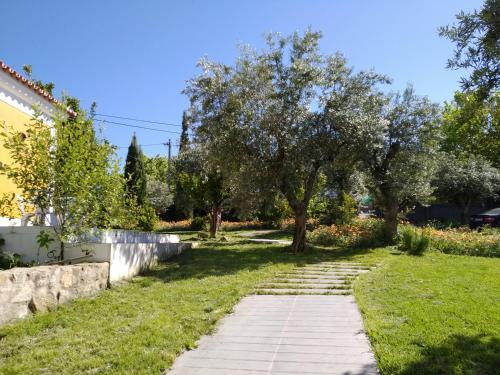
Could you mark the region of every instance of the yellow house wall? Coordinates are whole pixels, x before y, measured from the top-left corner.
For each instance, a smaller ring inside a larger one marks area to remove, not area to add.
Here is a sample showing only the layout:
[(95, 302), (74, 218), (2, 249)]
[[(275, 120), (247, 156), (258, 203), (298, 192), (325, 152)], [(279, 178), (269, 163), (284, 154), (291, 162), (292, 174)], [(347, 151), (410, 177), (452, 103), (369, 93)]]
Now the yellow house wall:
[[(31, 117), (18, 109), (0, 100), (0, 126), (4, 131), (9, 127), (19, 131), (24, 131), (25, 127), (25, 124), (29, 123)], [(21, 192), (13, 182), (5, 176), (0, 174), (0, 195), (6, 193), (12, 193), (19, 194)], [(3, 146), (3, 142), (0, 140), (0, 162), (8, 164), (12, 161), (11, 160), (9, 153)], [(15, 217), (19, 217), (19, 214), (16, 214)], [(13, 213), (14, 215), (16, 210), (15, 209)]]

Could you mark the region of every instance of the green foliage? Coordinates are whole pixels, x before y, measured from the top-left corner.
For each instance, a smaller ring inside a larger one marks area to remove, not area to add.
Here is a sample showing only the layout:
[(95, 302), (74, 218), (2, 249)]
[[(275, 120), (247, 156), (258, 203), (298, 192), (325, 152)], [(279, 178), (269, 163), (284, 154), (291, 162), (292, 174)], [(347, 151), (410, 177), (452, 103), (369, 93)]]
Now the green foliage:
[(357, 216), (357, 203), (355, 199), (349, 194), (345, 192), (342, 192), (330, 201), (328, 205), (328, 209), (326, 215), (321, 219), (328, 224), (351, 224)]
[(31, 65), (29, 64), (24, 64), (22, 68), (23, 70), (27, 75), (30, 80), (34, 82), (34, 84), (51, 95), (53, 95), (53, 90), (55, 86), (54, 83), (50, 82), (45, 83), (42, 81), (34, 78), (33, 75), (33, 70)]
[(381, 129), (381, 120), (371, 114), (381, 101), (381, 95), (375, 89), (376, 84), (388, 82), (387, 78), (371, 72), (354, 73), (341, 55), (327, 56), (320, 54), (319, 45), (321, 33), (309, 30), (302, 35), (295, 33), (287, 37), (274, 34), (268, 36), (266, 50), (243, 50), (233, 67), (202, 59), (200, 66), (203, 72), (189, 82), (185, 92), (191, 99), (193, 118), (197, 138), (206, 145), (209, 154), (226, 173), (237, 175), (253, 171), (251, 184), (258, 186), (255, 190), (279, 190), (287, 200), (299, 223), (292, 247), (296, 251), (303, 251), (305, 247), (305, 227), (308, 206), (313, 195), (318, 175), (321, 169), (342, 155), (352, 155), (359, 144), (377, 136), (373, 133)]
[(188, 133), (190, 122), (189, 116), (186, 111), (183, 112), (182, 123), (182, 127), (179, 144), (179, 154), (180, 154), (187, 150), (189, 146), (189, 135)]
[(44, 249), (48, 254), (49, 250), (50, 244), (55, 241), (54, 239), (47, 230), (42, 230), (37, 234), (36, 239), (38, 246), (36, 263), (39, 263), (40, 249)]
[(169, 208), (173, 203), (173, 195), (171, 191), (168, 187), (167, 183), (161, 181), (148, 178), (147, 185), (147, 198), (148, 202), (154, 209), (158, 217), (164, 216)]
[(429, 248), (431, 240), (428, 234), (425, 230), (420, 230), (416, 228), (406, 227), (400, 231), (401, 242), (399, 246), (400, 249), (412, 255), (416, 255), (420, 256)]
[(54, 124), (50, 127), (46, 125), (38, 112), (26, 126), (25, 134), (22, 134), (12, 129), (2, 133), (3, 143), (12, 161), (9, 165), (2, 165), (2, 172), (15, 183), (20, 190), (25, 204), (37, 207), (42, 213), (41, 218), (45, 218), (52, 207), (58, 223), (54, 228), (61, 245), (60, 258), (64, 257), (64, 243), (75, 239), (95, 228), (104, 228), (110, 226), (115, 219), (113, 215), (122, 202), (120, 193), (123, 187), (118, 171), (118, 163), (112, 148), (94, 129), (92, 121), (82, 109), (74, 115), (68, 116), (66, 105), (71, 98), (65, 98), (52, 119)]
[(138, 207), (138, 221), (137, 225), (139, 229), (146, 231), (154, 231), (158, 222), (158, 218), (156, 214), (155, 209), (150, 205), (146, 203)]
[(257, 215), (258, 220), (262, 221), (266, 225), (270, 227), (280, 227), (284, 220), (292, 215), (292, 212), (285, 198), (279, 193), (274, 192), (274, 193), (266, 196), (263, 200), (259, 208)]
[(168, 158), (164, 156), (157, 155), (153, 157), (148, 157), (143, 154), (143, 167), (148, 181), (152, 180), (157, 181), (166, 182), (169, 174)]
[(5, 252), (0, 250), (0, 270), (5, 270), (10, 269), (16, 267), (20, 267), (24, 265), (21, 260), (21, 255), (20, 255), (16, 253), (9, 252)]
[(441, 129), (443, 136), (441, 144), (444, 151), (457, 155), (472, 155), (486, 159), (494, 166), (500, 169), (500, 94), (497, 93), (492, 95), (486, 100), (480, 100), (478, 92), (465, 93), (455, 92), (454, 100), (450, 103), (445, 103), (445, 107), (443, 113), (443, 123)]
[(132, 138), (131, 143), (128, 149), (125, 165), (124, 175), (127, 182), (127, 190), (130, 195), (134, 197), (139, 205), (143, 205), (146, 201), (147, 191), (147, 179), (144, 164), (144, 156), (137, 142), (137, 140), (135, 133)]
[(190, 223), (190, 228), (191, 230), (200, 231), (204, 231), (208, 228), (207, 227), (208, 222), (207, 217), (203, 217), (199, 216), (193, 218)]
[(371, 142), (367, 142), (363, 159), (368, 175), (368, 187), (376, 199), (376, 203), (381, 207), (384, 214), (386, 225), (386, 236), (389, 241), (393, 241), (397, 232), (397, 221), (399, 212), (408, 209), (418, 202), (425, 203), (429, 201), (433, 191), (431, 183), (436, 168), (437, 130), (439, 123), (439, 105), (430, 102), (426, 97), (420, 97), (415, 94), (413, 89), (410, 85), (403, 93), (392, 96), (391, 101), (381, 114), (387, 123), (382, 136)]
[(45, 230), (42, 230), (37, 234), (36, 239), (38, 246), (46, 251), (48, 251), (49, 247), (52, 242), (54, 242), (54, 238), (52, 238), (49, 232)]
[(471, 204), (475, 202), (480, 203), (489, 198), (495, 198), (500, 184), (500, 170), (493, 167), (483, 159), (472, 155), (457, 157), (451, 154), (444, 154), (441, 158), (436, 176), (433, 183), (436, 189), (437, 196), (443, 200), (459, 205), (462, 210), (462, 223), (466, 223), (467, 219), (468, 210)]
[(470, 73), (470, 77), (462, 77), (461, 82), (463, 91), (478, 90), (481, 99), (486, 98), (490, 92), (498, 91), (500, 84), (500, 43), (500, 28), (498, 20), (500, 4), (498, 0), (485, 0), (482, 8), (469, 13), (460, 12), (456, 16), (458, 23), (451, 26), (444, 26), (439, 29), (439, 34), (449, 39), (456, 46), (453, 57), (448, 60), (447, 67), (451, 69), (467, 69)]
[(176, 219), (188, 219), (192, 218), (194, 210), (202, 207), (201, 199), (202, 193), (202, 180), (203, 168), (199, 153), (194, 149), (187, 149), (174, 160), (174, 165), (175, 173), (173, 178), (175, 182), (174, 204), (176, 212)]
[(10, 269), (15, 267), (22, 266), (21, 257), (19, 254), (10, 252), (6, 252), (2, 249), (5, 244), (5, 240), (4, 238), (0, 236), (0, 270)]

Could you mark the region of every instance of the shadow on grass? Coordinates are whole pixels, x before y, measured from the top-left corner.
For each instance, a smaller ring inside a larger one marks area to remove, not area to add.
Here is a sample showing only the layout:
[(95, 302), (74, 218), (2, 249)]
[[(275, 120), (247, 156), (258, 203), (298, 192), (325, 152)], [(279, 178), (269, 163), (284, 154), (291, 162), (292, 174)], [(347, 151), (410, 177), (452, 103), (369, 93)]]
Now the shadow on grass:
[(323, 249), (310, 247), (307, 252), (296, 254), (289, 251), (283, 245), (264, 245), (249, 241), (244, 240), (235, 242), (206, 242), (199, 248), (188, 250), (158, 267), (144, 274), (146, 276), (158, 278), (166, 282), (184, 279), (195, 278), (199, 279), (212, 276), (230, 275), (242, 271), (254, 271), (272, 264), (292, 264), (298, 266), (325, 261), (348, 260), (357, 255), (369, 253), (372, 249)]
[(481, 335), (470, 336), (460, 335), (452, 335), (439, 346), (431, 346), (423, 349), (422, 353), (423, 359), (419, 361), (412, 363), (400, 373), (405, 375), (438, 374), (474, 374), (478, 375), (497, 374), (500, 368), (500, 337)]
[(293, 238), (293, 234), (291, 231), (283, 230), (271, 230), (262, 233), (258, 233), (258, 232), (253, 236), (251, 236), (251, 238), (258, 239), (275, 239), (279, 240), (283, 239), (290, 240)]

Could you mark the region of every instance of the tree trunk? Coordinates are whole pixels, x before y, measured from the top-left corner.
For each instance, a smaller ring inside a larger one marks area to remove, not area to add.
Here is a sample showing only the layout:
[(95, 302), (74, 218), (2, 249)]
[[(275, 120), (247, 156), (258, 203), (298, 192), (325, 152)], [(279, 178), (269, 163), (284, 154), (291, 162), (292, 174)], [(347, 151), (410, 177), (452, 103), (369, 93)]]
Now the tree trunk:
[(470, 202), (461, 202), (460, 207), (461, 207), (460, 220), (462, 225), (463, 225), (467, 224), (469, 219), (470, 213)]
[(384, 210), (384, 231), (385, 241), (388, 243), (393, 243), (397, 235), (398, 215), (398, 205), (391, 205)]
[(209, 217), (210, 221), (209, 225), (210, 225), (209, 231), (210, 233), (210, 238), (215, 238), (219, 227), (220, 226), (221, 216), (222, 207), (220, 206), (213, 206), (211, 210)]
[(65, 247), (65, 243), (62, 241), (60, 241), (60, 252), (59, 257), (61, 261), (64, 260)]
[(305, 250), (306, 229), (307, 219), (307, 209), (305, 204), (300, 204), (295, 210), (295, 225), (293, 241), (292, 246), (292, 250), (295, 252), (304, 252)]

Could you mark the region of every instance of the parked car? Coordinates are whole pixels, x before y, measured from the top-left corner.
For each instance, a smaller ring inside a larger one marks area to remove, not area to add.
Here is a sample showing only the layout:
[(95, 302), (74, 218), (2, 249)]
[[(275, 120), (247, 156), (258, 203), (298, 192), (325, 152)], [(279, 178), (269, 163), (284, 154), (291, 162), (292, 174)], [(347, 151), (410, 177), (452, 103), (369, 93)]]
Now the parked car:
[(476, 215), (472, 215), (470, 219), (469, 225), (471, 229), (475, 229), (487, 225), (493, 227), (500, 227), (500, 206), (499, 208), (495, 208), (480, 214)]

